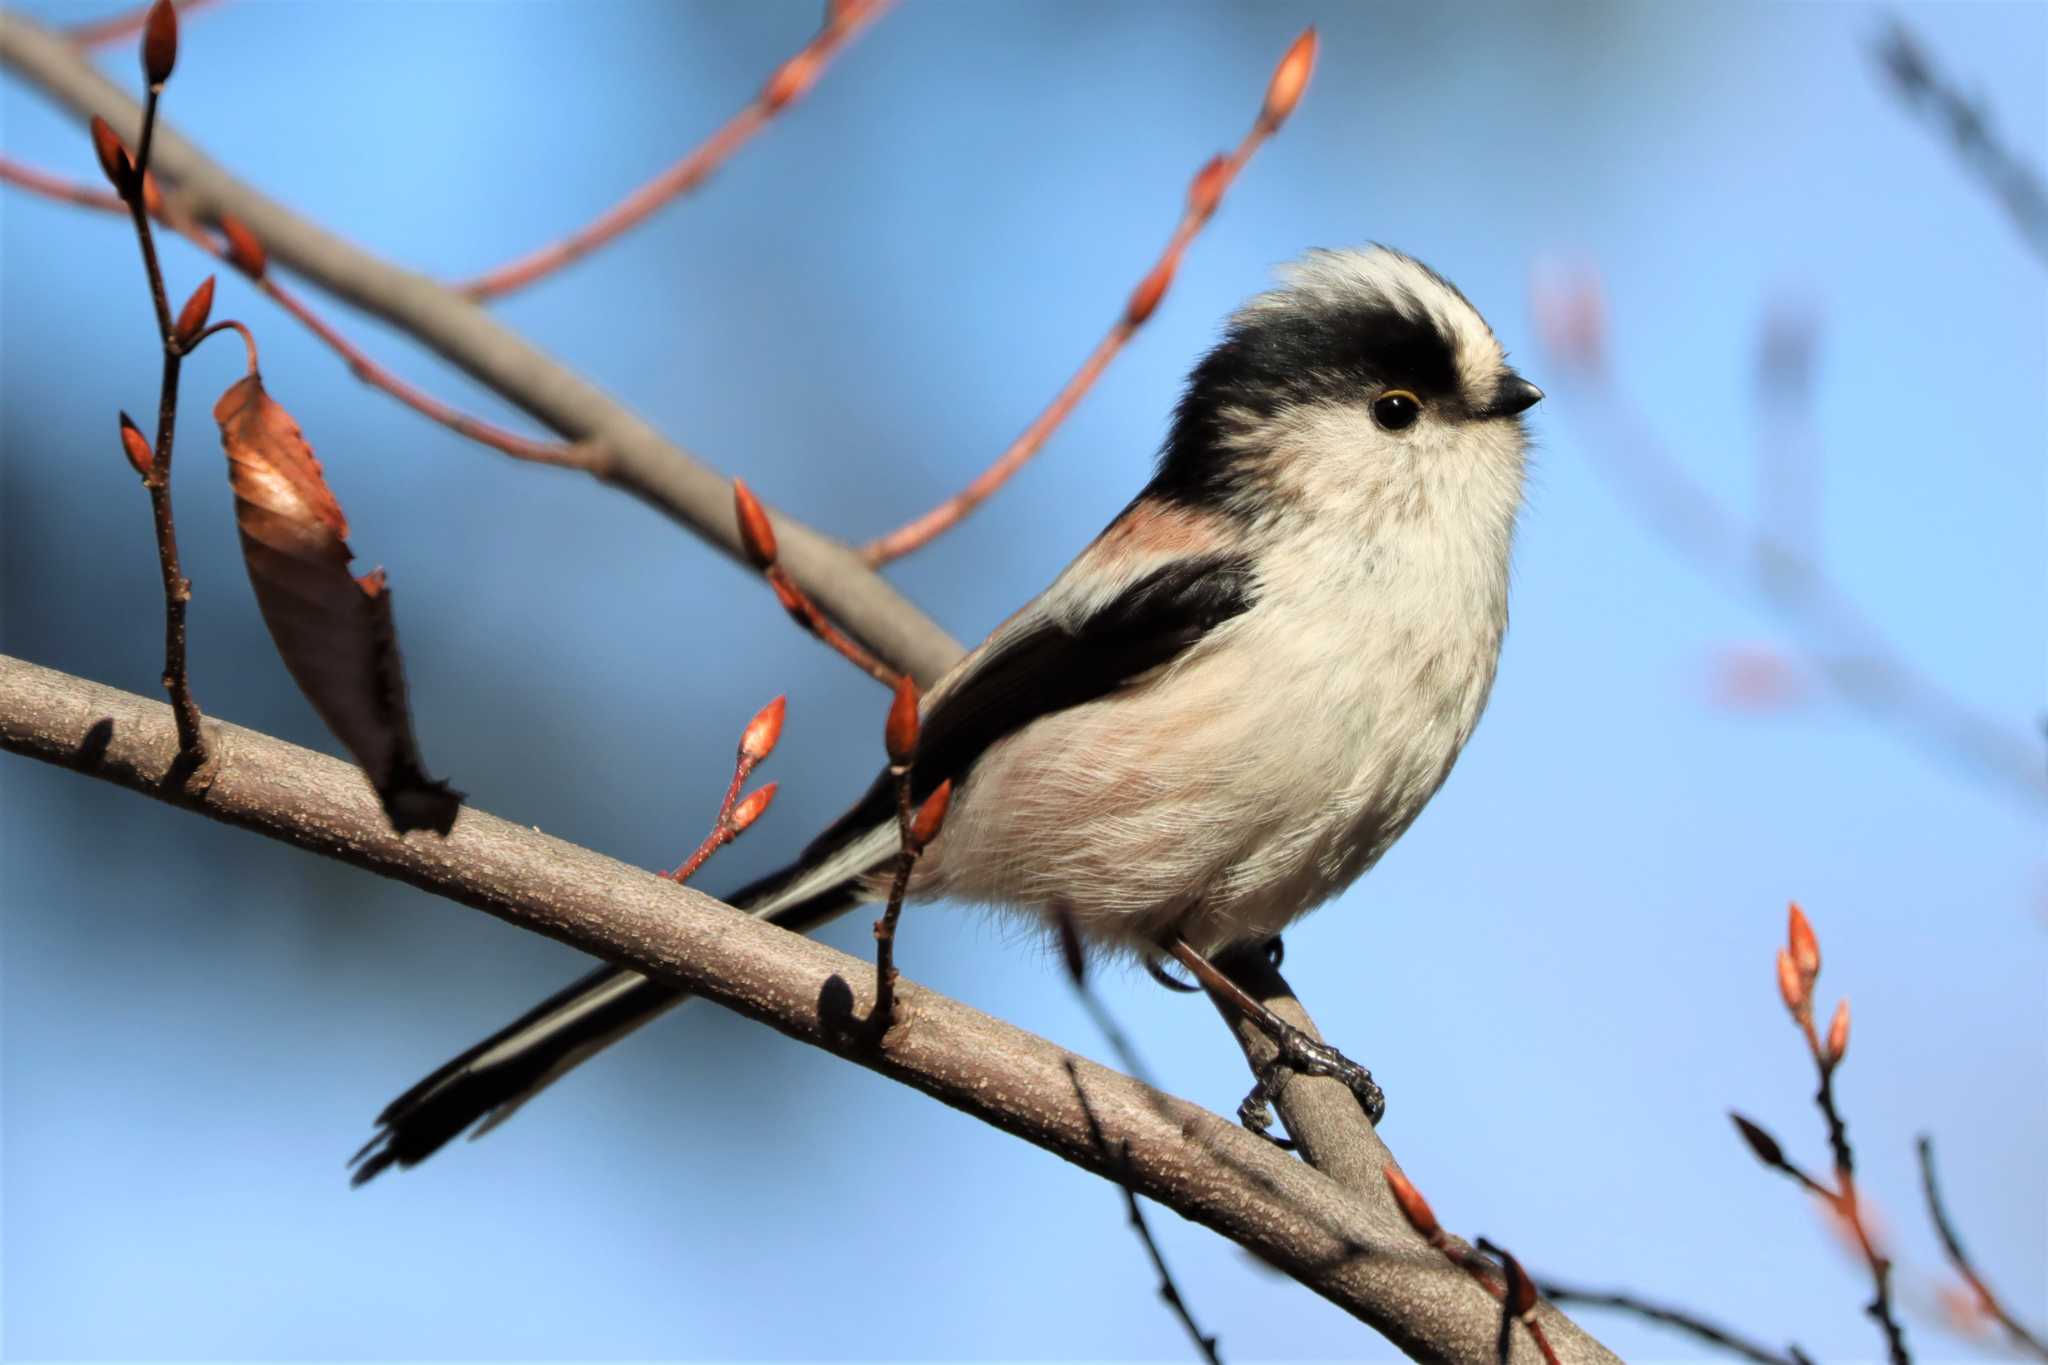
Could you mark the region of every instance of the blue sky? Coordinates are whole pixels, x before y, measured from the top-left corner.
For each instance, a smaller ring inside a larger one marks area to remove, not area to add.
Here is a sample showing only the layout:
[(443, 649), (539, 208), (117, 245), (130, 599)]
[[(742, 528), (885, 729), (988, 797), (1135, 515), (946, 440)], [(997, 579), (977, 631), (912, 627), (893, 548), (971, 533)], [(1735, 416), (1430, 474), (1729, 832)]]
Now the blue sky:
[[(1888, 12), (1856, 6), (977, 5), (908, 0), (704, 191), (594, 259), (497, 306), (503, 317), (780, 507), (856, 539), (950, 492), (1004, 445), (1094, 342), (1173, 225), (1188, 176), (1248, 123), (1271, 63), (1311, 20), (1325, 39), (1316, 84), (1195, 246), (1161, 312), (1036, 464), (980, 516), (891, 575), (963, 639), (984, 632), (1061, 567), (1141, 483), (1180, 379), (1230, 308), (1304, 247), (1388, 241), (1456, 279), (1549, 397), (1517, 557), (1513, 625), (1491, 711), (1449, 785), (1378, 870), (1289, 935), (1289, 975), (1324, 1027), (1388, 1087), (1387, 1139), (1450, 1226), (1502, 1240), (1543, 1272), (1675, 1298), (1831, 1360), (1875, 1357), (1860, 1279), (1809, 1208), (1744, 1154), (1722, 1115), (1739, 1106), (1816, 1165), (1824, 1153), (1807, 1067), (1771, 981), (1786, 899), (1807, 905), (1827, 953), (1821, 996), (1852, 995), (1856, 1029), (1841, 1087), (1867, 1179), (1918, 1297), (1940, 1266), (1913, 1184), (1912, 1137), (1933, 1130), (1967, 1241), (2022, 1314), (2048, 1318), (2048, 882), (2039, 793), (2015, 795), (1825, 695), (1759, 715), (1715, 702), (1715, 664), (1732, 648), (1797, 653), (1773, 614), (1675, 555), (1601, 476), (1595, 455), (1631, 455), (1603, 396), (1545, 352), (1527, 299), (1539, 262), (1591, 262), (1611, 304), (1612, 386), (1692, 479), (1747, 513), (1773, 431), (1754, 391), (1759, 320), (1790, 299), (1819, 322), (1810, 429), (1824, 490), (1814, 554), (1903, 655), (2027, 747), (2044, 704), (2044, 274), (1988, 197), (1878, 80), (1870, 50)], [(341, 1165), (395, 1091), (582, 968), (574, 953), (453, 906), (20, 760), (0, 764), (5, 905), (0, 921), (0, 1352), (12, 1358), (1182, 1358), (1112, 1189), (921, 1098), (706, 1007), (693, 1009), (588, 1066), (487, 1141), (351, 1193)], [(856, 793), (875, 763), (880, 694), (785, 625), (765, 592), (648, 509), (585, 479), (506, 463), (376, 396), (237, 280), (215, 306), (257, 328), (271, 390), (299, 417), (352, 521), (358, 555), (392, 574), (425, 754), (481, 807), (650, 866), (674, 864), (714, 809), (737, 728), (771, 694), (791, 695), (776, 811), (705, 875), (714, 892), (782, 857)], [(384, 255), (442, 276), (473, 272), (572, 227), (717, 125), (811, 29), (813, 5), (303, 5), (235, 0), (190, 22), (166, 114), (243, 177)], [(156, 379), (145, 293), (121, 223), (5, 192), (0, 206), (0, 640), (7, 652), (147, 693), (161, 636), (146, 504), (115, 449), (114, 410), (148, 410)], [(331, 749), (268, 647), (241, 570), (208, 407), (240, 362), (210, 350), (189, 367), (177, 472), (199, 698), (224, 718)], [(1385, 1343), (1211, 1235), (1162, 1212), (1154, 1221), (1192, 1303), (1232, 1360), (1377, 1357)], [(907, 919), (901, 958), (917, 979), (1100, 1057), (1054, 963), (978, 912), (935, 907)], [(1977, 4), (1902, 11), (2032, 165), (2048, 158), (2048, 9)], [(1164, 1084), (1225, 1111), (1244, 1089), (1241, 1062), (1208, 1009), (1127, 976), (1104, 990)], [(12, 79), (0, 84), (0, 143), (9, 157), (91, 178), (83, 132)], [(382, 326), (336, 312), (353, 336), (434, 392), (512, 422), (517, 414)], [(1690, 1345), (1631, 1322), (1586, 1319), (1628, 1359), (1689, 1359)], [(1910, 1328), (1928, 1360), (1971, 1353), (1921, 1313)], [(206, 268), (180, 244), (165, 255), (178, 294)], [(864, 920), (828, 936), (862, 953)]]

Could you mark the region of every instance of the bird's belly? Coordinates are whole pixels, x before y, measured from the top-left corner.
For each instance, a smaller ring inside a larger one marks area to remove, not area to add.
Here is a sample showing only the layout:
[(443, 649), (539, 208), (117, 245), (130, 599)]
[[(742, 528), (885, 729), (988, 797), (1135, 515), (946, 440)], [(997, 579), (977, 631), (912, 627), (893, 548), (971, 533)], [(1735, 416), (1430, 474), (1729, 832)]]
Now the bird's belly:
[(1142, 950), (1173, 929), (1204, 953), (1268, 938), (1361, 875), (1408, 825), (1441, 781), (1470, 724), (1438, 724), (1416, 714), (1384, 672), (1275, 667), (1273, 654), (1232, 649), (1138, 688), (1044, 718), (990, 749), (955, 799), (943, 834), (919, 869), (919, 893), (1041, 912), (1063, 907), (1090, 940)]

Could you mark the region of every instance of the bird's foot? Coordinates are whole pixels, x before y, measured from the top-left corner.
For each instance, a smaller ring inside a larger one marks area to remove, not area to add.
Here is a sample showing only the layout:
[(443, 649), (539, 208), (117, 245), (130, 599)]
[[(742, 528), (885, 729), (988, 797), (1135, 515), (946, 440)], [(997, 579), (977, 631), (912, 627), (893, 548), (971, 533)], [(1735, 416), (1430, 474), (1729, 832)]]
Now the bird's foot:
[(1240, 1121), (1248, 1128), (1267, 1136), (1271, 1121), (1270, 1102), (1285, 1072), (1342, 1080), (1358, 1101), (1370, 1123), (1377, 1127), (1385, 1113), (1385, 1095), (1368, 1070), (1335, 1048), (1321, 1042), (1275, 1016), (1254, 1021), (1275, 1045), (1277, 1054), (1257, 1071), (1255, 1085), (1239, 1108)]

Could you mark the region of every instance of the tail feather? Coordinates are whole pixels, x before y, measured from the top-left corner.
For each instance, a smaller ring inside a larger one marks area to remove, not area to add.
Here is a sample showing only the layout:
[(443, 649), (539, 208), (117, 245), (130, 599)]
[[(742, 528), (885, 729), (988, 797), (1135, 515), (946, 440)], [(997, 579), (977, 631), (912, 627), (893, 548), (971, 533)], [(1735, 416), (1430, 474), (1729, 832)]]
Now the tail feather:
[[(425, 1077), (385, 1107), (377, 1117), (378, 1132), (350, 1159), (352, 1185), (360, 1186), (392, 1166), (409, 1169), (474, 1125), (473, 1138), (498, 1126), (541, 1090), (589, 1057), (687, 999), (687, 993), (627, 968), (605, 965), (583, 977)], [(866, 877), (892, 848), (893, 829), (886, 826), (838, 831), (813, 845), (796, 865), (746, 887), (730, 899), (735, 906), (796, 932), (809, 932), (862, 902)]]

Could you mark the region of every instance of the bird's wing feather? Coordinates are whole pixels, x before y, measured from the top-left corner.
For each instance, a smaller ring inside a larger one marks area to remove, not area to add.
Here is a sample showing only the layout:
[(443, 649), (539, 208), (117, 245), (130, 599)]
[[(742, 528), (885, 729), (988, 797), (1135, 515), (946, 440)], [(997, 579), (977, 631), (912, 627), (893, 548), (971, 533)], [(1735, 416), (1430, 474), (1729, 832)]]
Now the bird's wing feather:
[[(1040, 718), (1112, 694), (1182, 655), (1215, 628), (1252, 607), (1258, 587), (1250, 560), (1244, 556), (1211, 554), (1174, 559), (1133, 577), (1123, 588), (1082, 615), (1066, 618), (1044, 612), (1027, 612), (1004, 625), (937, 689), (924, 717), (912, 775), (913, 798), (920, 802), (943, 781), (960, 779), (989, 747)], [(820, 860), (878, 824), (891, 820), (895, 805), (894, 785), (885, 769), (861, 800), (806, 850), (804, 863)]]

